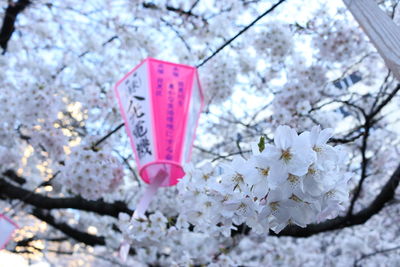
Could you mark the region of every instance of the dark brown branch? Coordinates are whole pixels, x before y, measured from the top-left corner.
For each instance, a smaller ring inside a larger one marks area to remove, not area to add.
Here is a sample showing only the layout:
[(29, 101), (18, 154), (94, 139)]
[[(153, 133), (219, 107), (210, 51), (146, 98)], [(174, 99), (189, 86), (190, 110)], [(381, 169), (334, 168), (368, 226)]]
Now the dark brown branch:
[(362, 188), (364, 182), (367, 177), (367, 169), (369, 161), (369, 160), (366, 155), (367, 151), (369, 133), (372, 126), (372, 125), (370, 121), (366, 116), (366, 120), (364, 128), (365, 129), (363, 135), (361, 148), (360, 149), (362, 161), (361, 162), (361, 172), (360, 179), (352, 197), (348, 211), (348, 217), (349, 215), (350, 217), (353, 212), (355, 203), (359, 196), (361, 192)]
[[(44, 250), (35, 246), (28, 246), (26, 247), (31, 249), (20, 250), (22, 249), (15, 250), (17, 249), (10, 250), (10, 252), (18, 254), (36, 254), (36, 251), (42, 251)], [(72, 255), (75, 253), (72, 251), (63, 251), (50, 249), (46, 249), (46, 252), (50, 252), (55, 253), (61, 255)], [(33, 249), (35, 250), (32, 250)]]
[(9, 169), (10, 170), (6, 170), (3, 174), (4, 176), (13, 181), (19, 184), (20, 185), (22, 185), (26, 183), (26, 179), (21, 177), (16, 174), (13, 170)]
[[(191, 17), (199, 18), (199, 15), (193, 14), (191, 9), (187, 11), (180, 8), (174, 7), (170, 5), (166, 5), (165, 8), (167, 10), (176, 13), (180, 15), (183, 15), (188, 17), (193, 16)], [(160, 10), (161, 8), (155, 4), (150, 2), (146, 2), (142, 4), (143, 7), (149, 9)]]
[(192, 12), (193, 9), (199, 4), (200, 0), (196, 0), (192, 5), (188, 11), (188, 12)]
[(388, 97), (381, 102), (367, 117), (367, 119), (371, 119), (379, 113), (393, 98), (400, 90), (400, 84), (398, 84), (394, 90), (388, 95)]
[(43, 238), (31, 237), (19, 241), (14, 245), (19, 246), (26, 247), (31, 245), (31, 242), (39, 240), (55, 242), (60, 242), (67, 241), (68, 239), (67, 237), (53, 238)]
[(352, 212), (353, 212), (355, 203), (360, 195), (364, 182), (367, 177), (367, 169), (369, 161), (369, 158), (366, 157), (367, 152), (368, 142), (369, 133), (371, 128), (375, 122), (374, 119), (377, 114), (390, 102), (400, 89), (400, 84), (398, 84), (396, 88), (374, 109), (368, 114), (363, 113), (365, 120), (364, 127), (363, 125), (364, 130), (361, 148), (360, 148), (362, 160), (361, 163), (361, 172), (360, 179), (352, 197), (348, 211), (348, 216), (351, 216)]
[(389, 79), (391, 76), (391, 72), (392, 71), (388, 70), (387, 75), (386, 75), (384, 80), (380, 87), (378, 92), (372, 105), (370, 111), (374, 110), (379, 101), (384, 94), (385, 94), (391, 83), (390, 84)]
[(7, 1), (10, 3), (9, 4), (5, 12), (2, 27), (0, 31), (0, 45), (3, 49), (3, 55), (6, 52), (9, 40), (11, 39), (12, 35), (15, 30), (15, 24), (18, 14), (19, 14), (32, 2), (28, 0), (20, 0), (16, 2), (12, 1)]
[(24, 201), (26, 203), (42, 209), (66, 209), (68, 208), (86, 211), (98, 213), (98, 214), (111, 216), (117, 218), (119, 213), (122, 212), (131, 214), (134, 212), (129, 209), (125, 203), (121, 202), (107, 203), (101, 200), (94, 201), (86, 200), (80, 197), (60, 198), (56, 198), (44, 196), (40, 194), (30, 191), (20, 187), (15, 186), (4, 179), (0, 179), (0, 198), (16, 199)]
[(359, 132), (357, 135), (347, 138), (332, 138), (328, 141), (333, 143), (336, 144), (344, 144), (353, 142), (359, 138), (364, 134), (363, 132)]
[(63, 233), (79, 242), (81, 242), (91, 246), (100, 245), (105, 245), (105, 241), (104, 237), (92, 235), (84, 232), (82, 232), (73, 228), (67, 224), (66, 223), (58, 222), (47, 212), (41, 209), (37, 208), (36, 208), (32, 211), (32, 215), (52, 226)]

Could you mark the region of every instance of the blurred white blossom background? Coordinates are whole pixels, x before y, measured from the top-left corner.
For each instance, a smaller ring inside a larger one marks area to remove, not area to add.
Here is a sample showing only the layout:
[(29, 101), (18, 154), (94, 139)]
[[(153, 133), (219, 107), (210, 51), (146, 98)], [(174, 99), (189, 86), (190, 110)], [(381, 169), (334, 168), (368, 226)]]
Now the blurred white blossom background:
[[(102, 0), (77, 1), (5, 0), (1, 3), (0, 16), (3, 20), (0, 41), (4, 53), (0, 57), (0, 137), (0, 212), (12, 218), (21, 227), (0, 255), (0, 266), (340, 266), (397, 266), (400, 259), (399, 191), (397, 187), (399, 180), (399, 85), (374, 48), (341, 1), (203, 0), (106, 1)], [(191, 162), (185, 167), (186, 175), (176, 187), (162, 188), (151, 204), (144, 220), (128, 221), (146, 185), (140, 179), (113, 92), (113, 85), (146, 56), (198, 67), (206, 101), (199, 125)], [(398, 23), (397, 0), (377, 1), (382, 9)], [(118, 250), (123, 239), (130, 241), (131, 250), (127, 262), (120, 261)], [(229, 40), (276, 3), (275, 8), (228, 45)], [(7, 28), (7, 19), (18, 10), (13, 31)]]

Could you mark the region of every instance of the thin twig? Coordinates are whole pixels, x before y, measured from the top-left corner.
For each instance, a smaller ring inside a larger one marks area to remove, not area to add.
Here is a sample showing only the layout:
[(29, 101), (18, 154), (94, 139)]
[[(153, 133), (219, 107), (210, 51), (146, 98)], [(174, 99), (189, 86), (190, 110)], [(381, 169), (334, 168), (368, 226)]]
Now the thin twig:
[(165, 23), (171, 30), (175, 32), (177, 36), (182, 42), (185, 46), (187, 48), (188, 52), (192, 52), (192, 50), (188, 43), (186, 41), (176, 28), (170, 23), (162, 18), (161, 17), (161, 21)]
[(200, 1), (201, 0), (196, 0), (192, 5), (188, 11), (190, 13), (191, 13), (193, 9), (197, 6)]
[(139, 188), (141, 184), (140, 181), (140, 180), (137, 175), (135, 171), (131, 166), (128, 161), (129, 157), (127, 158), (126, 158), (123, 156), (122, 155), (119, 151), (115, 150), (114, 150), (120, 157), (123, 161), (125, 165), (126, 165), (133, 175), (135, 179), (138, 183)]
[(362, 255), (361, 257), (354, 262), (354, 267), (360, 266), (358, 264), (358, 263), (363, 260), (370, 257), (380, 254), (386, 253), (400, 249), (400, 246), (396, 246), (398, 247), (389, 248), (376, 251), (372, 253)]
[(92, 149), (96, 149), (98, 145), (99, 145), (107, 139), (116, 132), (124, 126), (124, 123), (119, 124), (118, 126), (108, 133), (103, 137), (96, 142), (92, 147)]

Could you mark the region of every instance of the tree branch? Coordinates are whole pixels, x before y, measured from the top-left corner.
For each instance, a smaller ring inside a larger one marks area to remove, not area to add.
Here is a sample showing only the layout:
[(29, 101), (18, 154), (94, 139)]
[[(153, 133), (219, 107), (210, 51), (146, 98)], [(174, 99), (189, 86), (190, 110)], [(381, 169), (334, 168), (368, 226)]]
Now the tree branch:
[(15, 24), (18, 14), (22, 12), (31, 2), (30, 0), (20, 0), (16, 2), (10, 1), (5, 13), (1, 30), (0, 31), (0, 45), (3, 49), (3, 55), (6, 52), (9, 40), (10, 40), (12, 35), (15, 30)]
[(400, 84), (398, 84), (394, 90), (374, 109), (368, 114), (363, 113), (365, 118), (364, 129), (361, 148), (360, 148), (362, 160), (361, 163), (361, 176), (358, 184), (355, 189), (353, 197), (352, 197), (348, 211), (348, 217), (353, 213), (355, 203), (357, 200), (361, 192), (363, 184), (367, 176), (367, 170), (369, 159), (366, 155), (367, 154), (368, 140), (370, 130), (374, 123), (374, 117), (390, 102), (400, 89)]
[(0, 198), (17, 199), (24, 201), (26, 203), (42, 209), (65, 209), (69, 208), (74, 209), (92, 212), (102, 215), (106, 215), (118, 218), (118, 214), (121, 212), (133, 214), (133, 211), (129, 209), (125, 203), (120, 201), (112, 203), (107, 203), (101, 200), (94, 201), (86, 200), (80, 197), (60, 198), (56, 198), (44, 196), (14, 185), (0, 178)]
[(22, 185), (26, 183), (26, 179), (23, 178), (17, 175), (13, 170), (9, 169), (4, 172), (3, 173), (4, 176), (17, 183), (20, 185)]
[(67, 223), (57, 222), (56, 221), (53, 216), (41, 209), (37, 208), (36, 208), (32, 211), (32, 215), (52, 226), (63, 233), (79, 242), (81, 242), (91, 246), (100, 245), (105, 245), (105, 241), (104, 237), (92, 235), (84, 232), (79, 231), (66, 224)]
[[(166, 5), (165, 8), (166, 10), (177, 13), (177, 14), (187, 16), (189, 17), (190, 16), (197, 18), (199, 18), (199, 16), (193, 13), (192, 14), (192, 9), (188, 10), (190, 11), (186, 11), (180, 8), (175, 7), (170, 5)], [(143, 8), (151, 9), (155, 9), (160, 10), (161, 8), (156, 5), (156, 4), (148, 2), (144, 2), (142, 5)]]
[(371, 119), (379, 113), (393, 98), (400, 90), (400, 84), (398, 84), (394, 90), (389, 94), (387, 98), (382, 101), (367, 117), (367, 119)]
[(366, 155), (367, 151), (369, 132), (372, 125), (366, 115), (366, 120), (364, 128), (365, 129), (363, 134), (362, 143), (360, 150), (362, 159), (361, 164), (361, 176), (357, 186), (355, 189), (354, 193), (349, 206), (348, 213), (349, 217), (353, 213), (354, 205), (360, 194), (362, 189), (362, 186), (367, 176), (367, 166), (368, 168), (369, 159)]

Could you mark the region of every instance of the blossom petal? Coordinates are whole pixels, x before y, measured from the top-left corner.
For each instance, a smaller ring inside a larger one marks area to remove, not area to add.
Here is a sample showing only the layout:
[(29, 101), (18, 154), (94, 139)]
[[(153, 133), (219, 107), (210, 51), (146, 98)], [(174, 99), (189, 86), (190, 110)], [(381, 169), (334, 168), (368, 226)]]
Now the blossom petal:
[(276, 131), (274, 138), (274, 142), (277, 148), (279, 148), (285, 150), (292, 146), (294, 140), (297, 136), (297, 135), (296, 131), (288, 126), (284, 125), (285, 126), (279, 126)]
[(275, 189), (279, 187), (287, 178), (288, 176), (288, 172), (285, 165), (279, 161), (278, 162), (272, 163), (268, 178), (268, 184), (271, 189)]

